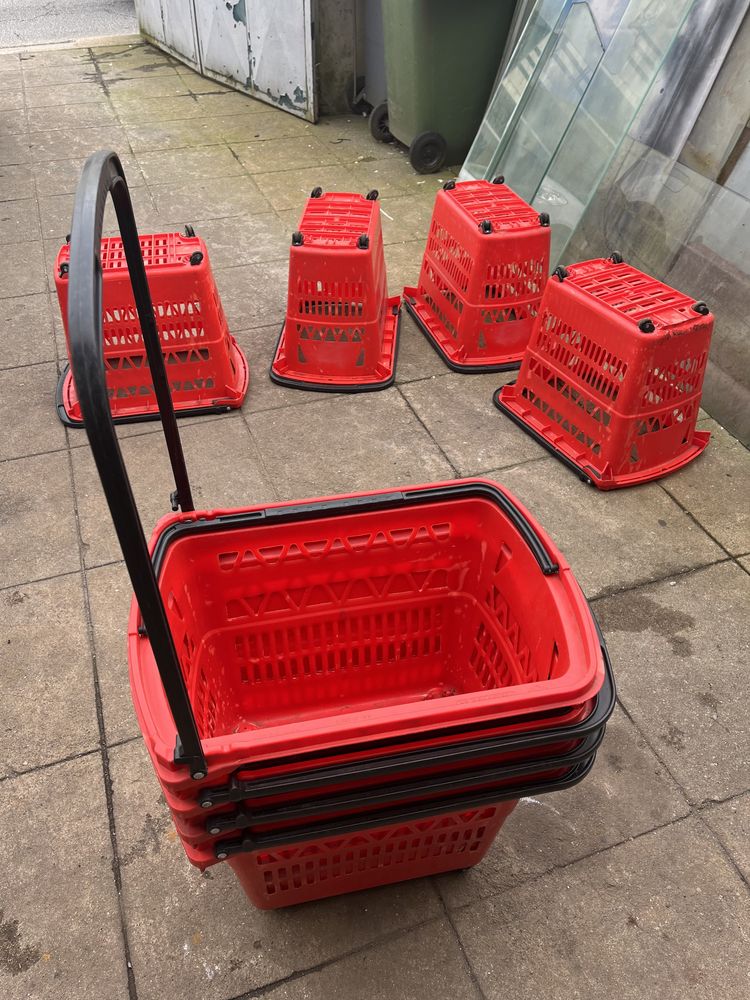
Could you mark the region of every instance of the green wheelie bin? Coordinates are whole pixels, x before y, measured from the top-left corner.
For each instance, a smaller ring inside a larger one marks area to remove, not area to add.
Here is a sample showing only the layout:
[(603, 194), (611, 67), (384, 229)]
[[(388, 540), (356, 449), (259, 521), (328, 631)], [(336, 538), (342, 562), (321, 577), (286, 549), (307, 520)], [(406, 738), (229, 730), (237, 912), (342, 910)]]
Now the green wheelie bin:
[(387, 90), (387, 102), (374, 108), (370, 120), (373, 137), (386, 141), (395, 138), (409, 148), (410, 163), (419, 173), (433, 173), (444, 165), (462, 162), (478, 129), (500, 64), (517, 0), (382, 0)]

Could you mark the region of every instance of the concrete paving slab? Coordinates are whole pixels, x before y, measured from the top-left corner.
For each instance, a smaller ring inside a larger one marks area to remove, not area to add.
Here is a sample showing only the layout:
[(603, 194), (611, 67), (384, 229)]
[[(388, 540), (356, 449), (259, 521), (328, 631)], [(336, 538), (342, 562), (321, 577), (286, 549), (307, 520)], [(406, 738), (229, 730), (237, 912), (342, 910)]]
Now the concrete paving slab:
[(82, 165), (84, 159), (92, 153), (102, 149), (127, 150), (127, 138), (123, 128), (111, 125), (107, 125), (72, 129), (43, 131), (29, 133), (30, 157), (36, 162), (59, 159), (63, 156), (77, 158)]
[(210, 119), (198, 118), (171, 121), (167, 120), (145, 123), (140, 123), (126, 127), (126, 132), (130, 148), (136, 152), (153, 151), (210, 145), (215, 145), (223, 142), (223, 136)]
[(0, 299), (9, 298), (16, 298), (22, 295), (33, 295), (47, 290), (47, 277), (44, 262), (42, 243), (13, 243), (13, 266), (0, 271)]
[[(244, 146), (281, 139), (295, 137), (317, 137), (317, 127), (306, 121), (288, 114), (280, 114), (268, 107), (267, 114), (256, 108), (250, 113), (220, 116), (213, 120), (223, 140), (231, 145), (241, 157)], [(283, 168), (287, 169), (292, 164), (286, 163)]]
[(408, 313), (402, 305), (401, 318), (401, 335), (396, 376), (396, 382), (401, 383), (430, 378), (435, 386), (434, 378), (448, 375), (448, 370), (442, 360), (429, 343)]
[(413, 286), (418, 280), (424, 249), (424, 242), (421, 238), (404, 243), (387, 244), (384, 248), (389, 295), (402, 295), (404, 286)]
[[(203, 219), (194, 215), (196, 230), (206, 242), (212, 267), (223, 268), (262, 262), (266, 260), (282, 260), (287, 263), (291, 236), (274, 212), (260, 214), (233, 214), (223, 218)], [(228, 188), (232, 182), (228, 178), (225, 182)]]
[(0, 731), (2, 750), (1, 774), (5, 777), (97, 748), (99, 741), (82, 587), (79, 574), (73, 574), (43, 582), (22, 585), (0, 591), (0, 687), (2, 693), (3, 713)]
[(15, 110), (24, 108), (24, 96), (23, 91), (20, 86), (20, 78), (17, 83), (14, 79), (3, 76), (0, 79), (3, 89), (0, 93), (0, 109), (7, 111)]
[(337, 162), (335, 154), (326, 144), (319, 141), (313, 133), (270, 140), (258, 141), (241, 144), (234, 143), (231, 148), (239, 160), (250, 174), (265, 173), (329, 165)]
[(26, 112), (22, 107), (21, 109), (11, 110), (6, 109), (0, 110), (0, 139), (10, 135), (23, 134), (27, 131)]
[(0, 241), (5, 245), (35, 241), (41, 238), (40, 226), (36, 208), (36, 201), (32, 198), (13, 201), (7, 201), (0, 204)]
[(724, 799), (750, 788), (750, 736), (746, 723), (746, 707), (750, 693), (750, 643), (744, 623), (750, 619), (750, 577), (732, 562), (726, 563), (596, 602), (594, 608), (607, 638), (615, 668), (620, 696), (629, 713), (694, 804), (707, 799)]
[(443, 914), (436, 894), (427, 879), (277, 911), (258, 911), (250, 904), (228, 865), (216, 865), (202, 875), (188, 863), (176, 836), (142, 743), (138, 741), (111, 750), (114, 803), (122, 865), (123, 899), (139, 1000), (183, 1000), (188, 997), (204, 1000), (225, 1000), (344, 955)]
[(450, 466), (395, 389), (334, 399), (255, 414), (251, 423), (252, 432), (262, 455), (264, 465), (284, 499), (311, 497), (342, 492), (392, 487), (444, 480), (452, 477)]
[(325, 191), (348, 191), (365, 193), (375, 185), (361, 186), (347, 167), (340, 164), (321, 166), (313, 166), (255, 174), (254, 179), (260, 190), (276, 210), (296, 210), (300, 215), (311, 190), (318, 185)]
[(659, 996), (663, 1000), (713, 1000), (716, 996), (737, 1000), (747, 995), (750, 952), (747, 936), (736, 932), (750, 918), (750, 904), (745, 887), (709, 833), (698, 822), (688, 819), (576, 864), (531, 883), (455, 913), (454, 920), (467, 955), (486, 997), (512, 996), (518, 1000), (609, 1000), (612, 996), (628, 1000)]
[(28, 168), (25, 164), (0, 166), (0, 202), (11, 201), (34, 197), (35, 193), (33, 178), (30, 174)]
[(203, 220), (227, 217), (239, 213), (246, 215), (262, 214), (272, 210), (270, 203), (265, 199), (252, 179), (245, 175), (236, 175), (229, 184), (221, 178), (185, 183), (178, 186), (170, 184), (151, 184), (150, 189), (157, 209), (165, 219)]
[(0, 166), (17, 164), (28, 163), (30, 159), (30, 151), (28, 135), (16, 135), (14, 136), (5, 136), (0, 144)]
[[(216, 89), (210, 86), (211, 81), (205, 81), (208, 86), (201, 86), (202, 93), (196, 93), (196, 102), (201, 116), (214, 117), (220, 117), (234, 115), (267, 114), (271, 108), (269, 104), (232, 89), (222, 87), (220, 93), (212, 92)], [(286, 112), (278, 111), (278, 114), (289, 117)]]
[(108, 745), (140, 735), (130, 696), (127, 654), (127, 627), (132, 591), (130, 579), (123, 562), (90, 570), (86, 573), (95, 650), (106, 738)]
[[(71, 192), (38, 199), (42, 230), (44, 240), (53, 242), (59, 246), (70, 232), (75, 194)], [(155, 213), (155, 208), (149, 192), (145, 187), (130, 187), (130, 193), (137, 221)], [(104, 234), (111, 232), (116, 228), (116, 219), (112, 202), (108, 200), (105, 210)]]
[(513, 378), (513, 373), (500, 373), (477, 375), (450, 373), (438, 378), (414, 382), (402, 387), (402, 391), (432, 435), (448, 456), (460, 475), (472, 475), (540, 458), (538, 445), (511, 422), (500, 418), (492, 402), (492, 394), (497, 387)]
[(310, 974), (281, 984), (264, 995), (271, 1000), (329, 1000), (333, 995), (353, 1000), (427, 1000), (431, 998), (450, 998), (454, 1000), (476, 1000), (477, 990), (468, 971), (466, 962), (448, 921), (442, 919), (401, 934), (397, 938), (358, 953)]
[(608, 724), (605, 738), (592, 771), (580, 785), (554, 794), (522, 799), (502, 828), (490, 852), (480, 864), (462, 874), (441, 876), (438, 880), (439, 891), (450, 908), (462, 906), (535, 878), (543, 873), (589, 856), (686, 815), (690, 811), (685, 797), (622, 710), (618, 708)]
[[(55, 349), (53, 333), (53, 324), (49, 297), (45, 291), (40, 294), (29, 294), (16, 297), (3, 297), (3, 287), (0, 283), (0, 368), (13, 368), (28, 364), (55, 361)], [(12, 283), (6, 279), (8, 286)]]
[(102, 100), (83, 104), (67, 104), (63, 114), (60, 110), (60, 106), (33, 107), (28, 109), (28, 127), (30, 132), (55, 130), (66, 131), (70, 128), (77, 128), (117, 124), (117, 120), (110, 103)]
[(73, 509), (73, 499), (67, 453), (60, 452), (46, 455), (7, 461), (3, 463), (0, 478), (0, 550), (4, 553), (0, 564), (0, 587), (7, 587), (78, 570), (80, 564)]
[(381, 198), (381, 222), (385, 244), (407, 242), (421, 239), (423, 254), (432, 213), (434, 197), (429, 193), (424, 196), (401, 196)]
[[(196, 508), (209, 509), (225, 506), (234, 507), (273, 500), (274, 492), (257, 450), (240, 415), (234, 414), (223, 419), (181, 427), (181, 435)], [(163, 437), (160, 433), (148, 432), (122, 440), (122, 451), (147, 537), (158, 519), (169, 512), (169, 496), (174, 487)], [(73, 449), (73, 467), (85, 563), (90, 567), (120, 560), (122, 556), (89, 450), (82, 447)]]
[[(41, 198), (68, 193), (74, 193), (78, 184), (84, 160), (79, 158), (48, 161), (34, 164), (33, 167), (38, 195)], [(146, 183), (135, 158), (126, 152), (127, 146), (120, 146), (116, 151), (121, 161), (130, 188), (138, 188)]]
[(738, 561), (740, 565), (746, 572), (750, 573), (750, 556), (746, 556), (739, 559)]
[(165, 69), (162, 75), (108, 81), (107, 87), (108, 95), (114, 105), (130, 102), (134, 103), (144, 100), (152, 100), (157, 98), (192, 97), (193, 92), (189, 82), (177, 73), (175, 69)]
[[(213, 270), (230, 330), (234, 331), (275, 325), (279, 330), (286, 311), (288, 271), (288, 260), (281, 259), (255, 264)], [(269, 355), (268, 364), (272, 361)]]
[(157, 123), (171, 121), (178, 121), (189, 122), (193, 120), (202, 120), (205, 116), (197, 108), (195, 97), (191, 95), (168, 98), (157, 98), (119, 99), (113, 98), (112, 103), (118, 118), (123, 126), (133, 127), (151, 123)]
[(179, 175), (197, 180), (206, 178), (229, 177), (244, 173), (244, 169), (227, 146), (219, 145), (210, 147), (199, 147), (188, 149), (155, 151), (135, 154), (147, 183), (156, 183), (163, 182), (165, 177)]
[(25, 86), (25, 101), (28, 109), (48, 107), (58, 107), (92, 103), (100, 104), (104, 95), (103, 89), (98, 81), (92, 80), (81, 82), (69, 82), (63, 87), (56, 85), (54, 81)]
[(727, 802), (712, 806), (701, 813), (702, 817), (724, 846), (746, 879), (750, 880), (750, 794), (744, 794)]
[(55, 363), (16, 368), (0, 371), (0, 426), (4, 427), (0, 441), (0, 460), (23, 457), (30, 455), (64, 449), (66, 444), (64, 428), (58, 419), (54, 405), (54, 397), (57, 380), (57, 368)]
[(703, 429), (710, 431), (712, 436), (708, 447), (701, 457), (679, 472), (661, 481), (665, 490), (692, 513), (704, 528), (731, 553), (737, 555), (750, 550), (750, 454), (742, 444), (713, 420), (703, 424)]
[[(541, 522), (563, 551), (588, 597), (593, 597), (722, 559), (723, 552), (667, 495), (656, 483), (632, 489), (604, 493), (586, 485), (553, 457), (512, 469), (500, 470), (494, 478), (509, 488)], [(499, 423), (510, 424), (498, 413)]]
[(0, 991), (5, 1000), (91, 1000), (97, 998), (128, 1000), (126, 964), (111, 866), (112, 860), (100, 757), (96, 754), (13, 779), (3, 785), (4, 803), (0, 841), (0, 941)]

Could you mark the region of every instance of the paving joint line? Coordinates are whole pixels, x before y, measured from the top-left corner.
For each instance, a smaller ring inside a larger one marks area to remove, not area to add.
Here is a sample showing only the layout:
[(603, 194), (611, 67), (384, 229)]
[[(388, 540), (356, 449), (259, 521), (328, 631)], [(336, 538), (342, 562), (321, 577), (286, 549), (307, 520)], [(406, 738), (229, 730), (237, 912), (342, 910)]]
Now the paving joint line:
[(99, 674), (90, 596), (83, 552), (78, 502), (73, 470), (72, 452), (68, 450), (68, 465), (73, 501), (73, 510), (78, 541), (79, 569), (83, 595), (87, 640), (91, 662), (95, 707), (99, 734), (103, 781), (112, 855), (111, 869), (116, 893), (125, 964), (128, 993), (130, 1000), (138, 1000), (138, 996), (131, 954), (123, 895), (121, 861), (119, 854), (114, 807), (114, 801), (102, 696)]
[(408, 409), (422, 427), (439, 452), (445, 459), (453, 473), (454, 478), (461, 478), (456, 467), (445, 452), (433, 435), (430, 430), (412, 405), (408, 398), (402, 391), (400, 385), (395, 385), (396, 390), (404, 402)]
[(0, 783), (8, 782), (65, 764), (92, 756), (101, 752), (101, 747), (97, 746), (90, 749), (74, 753), (51, 761), (47, 761), (22, 770), (13, 769), (11, 773), (0, 775)]
[(561, 864), (554, 864), (540, 872), (516, 883), (450, 908), (452, 913), (458, 913), (468, 908), (487, 901), (500, 898), (514, 891), (537, 883), (549, 876), (565, 870), (647, 836), (670, 828), (693, 818), (692, 810), (687, 813), (603, 847), (595, 849), (581, 856)]
[(438, 883), (433, 879), (433, 885), (448, 923), (457, 945), (466, 971), (478, 997), (481, 1000), (489, 1000), (482, 987), (476, 972), (467, 954), (462, 940)]
[(592, 596), (586, 595), (589, 602), (594, 603), (621, 595), (642, 588), (685, 577), (717, 566), (726, 564), (732, 561), (731, 557), (724, 557), (707, 562), (670, 572), (658, 577), (643, 579), (621, 587), (616, 585), (611, 586)]
[(254, 1000), (265, 995), (281, 986), (286, 985), (326, 969), (361, 954), (366, 953), (403, 936), (430, 925), (439, 923), (440, 917), (435, 916), (386, 933), (347, 951), (342, 954), (325, 960), (300, 970), (295, 971), (263, 985), (235, 995), (227, 1000)]
[(689, 518), (700, 530), (704, 533), (730, 558), (734, 558), (732, 554), (698, 519), (688, 507), (668, 490), (662, 482), (658, 482), (658, 485), (661, 489)]

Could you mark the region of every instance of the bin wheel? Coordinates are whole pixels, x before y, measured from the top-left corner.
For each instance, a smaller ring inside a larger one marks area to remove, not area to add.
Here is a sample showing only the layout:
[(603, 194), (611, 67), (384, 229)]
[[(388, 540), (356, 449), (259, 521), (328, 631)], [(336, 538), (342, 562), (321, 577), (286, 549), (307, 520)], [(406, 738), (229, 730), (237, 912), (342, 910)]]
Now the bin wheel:
[(436, 132), (425, 132), (416, 136), (409, 147), (409, 162), (416, 172), (423, 174), (433, 173), (439, 170), (444, 164), (447, 151), (447, 143), (443, 136)]
[(388, 107), (387, 102), (382, 102), (374, 107), (369, 116), (369, 124), (372, 137), (376, 140), (385, 143), (392, 142), (394, 137), (390, 131), (389, 126)]

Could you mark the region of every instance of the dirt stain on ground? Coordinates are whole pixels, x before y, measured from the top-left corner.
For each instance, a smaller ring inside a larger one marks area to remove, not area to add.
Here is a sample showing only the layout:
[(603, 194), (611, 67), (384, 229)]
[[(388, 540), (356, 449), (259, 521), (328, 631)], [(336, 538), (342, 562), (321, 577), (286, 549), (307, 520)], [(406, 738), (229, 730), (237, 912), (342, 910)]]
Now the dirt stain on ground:
[(158, 854), (161, 849), (161, 836), (171, 827), (169, 816), (154, 817), (148, 812), (144, 818), (143, 830), (141, 834), (127, 852), (121, 857), (121, 866), (125, 867), (134, 861), (142, 858), (149, 854)]
[(4, 910), (0, 910), (0, 968), (8, 972), (14, 977), (28, 970), (40, 960), (41, 953), (38, 947), (22, 944), (19, 933), (17, 920), (5, 918)]
[(603, 601), (597, 605), (597, 615), (604, 631), (617, 631), (633, 633), (653, 632), (665, 638), (669, 643), (673, 653), (680, 657), (689, 657), (693, 651), (692, 643), (687, 637), (679, 633), (695, 625), (695, 619), (685, 612), (661, 605), (651, 597), (643, 594), (630, 593), (613, 600)]

